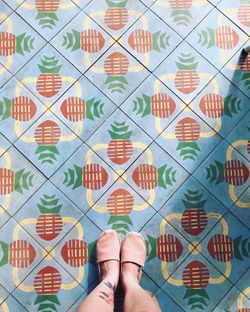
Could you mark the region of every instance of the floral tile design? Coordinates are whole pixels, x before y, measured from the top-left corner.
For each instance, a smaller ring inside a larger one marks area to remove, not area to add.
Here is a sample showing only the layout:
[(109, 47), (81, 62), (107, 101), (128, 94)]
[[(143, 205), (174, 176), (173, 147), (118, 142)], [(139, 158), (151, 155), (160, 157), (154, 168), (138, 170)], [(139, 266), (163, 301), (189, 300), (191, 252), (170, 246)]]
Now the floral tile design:
[(125, 46), (131, 54), (135, 57), (148, 69), (152, 71), (165, 59), (167, 55), (171, 53), (181, 41), (181, 37), (176, 34), (169, 26), (162, 22), (160, 18), (151, 11), (148, 11), (138, 19), (134, 25), (120, 38), (118, 42), (123, 46)]
[(5, 84), (1, 91), (0, 105), (1, 109), (0, 114), (0, 121), (1, 131), (6, 137), (12, 143), (18, 139), (38, 118), (41, 114), (45, 112), (47, 108), (22, 84), (15, 78), (12, 78), (9, 82)]
[(86, 142), (91, 148), (94, 151), (103, 159), (120, 175), (124, 172), (147, 147), (153, 140), (145, 134), (138, 126), (119, 109), (114, 112), (90, 138)]
[(46, 105), (46, 107), (50, 107), (64, 92), (76, 82), (81, 75), (79, 71), (54, 48), (48, 43), (27, 65), (20, 71), (18, 72), (17, 77), (26, 88), (33, 92), (35, 96), (39, 98), (40, 101)]
[(12, 217), (0, 230), (0, 234), (1, 240), (0, 239), (1, 262), (0, 270), (1, 276), (1, 281), (8, 291), (11, 292), (18, 286), (22, 283), (23, 279), (28, 275), (31, 270), (35, 268), (42, 259), (46, 256), (46, 252)]
[(63, 0), (57, 1), (47, 2), (36, 0), (26, 0), (17, 8), (16, 12), (22, 17), (47, 40), (48, 40), (55, 36), (72, 18), (80, 12), (80, 10), (75, 3), (70, 0)]
[(187, 107), (177, 116), (173, 122), (162, 131), (156, 141), (159, 145), (163, 148), (183, 166), (187, 170), (191, 173), (201, 164), (215, 146), (219, 143), (221, 139), (214, 130), (211, 128), (191, 110)]
[(87, 78), (88, 78), (109, 97), (115, 102), (115, 104), (119, 105), (138, 87), (149, 74), (146, 68), (135, 59), (124, 49), (118, 44), (114, 44), (86, 73)]
[(45, 42), (40, 35), (33, 30), (26, 22), (15, 13), (14, 12), (6, 18), (0, 26), (1, 43), (0, 56), (0, 62), (7, 70), (13, 74), (15, 74), (45, 45)]
[(173, 91), (188, 105), (192, 100), (209, 82), (216, 74), (217, 70), (210, 64), (198, 53), (193, 49), (190, 45), (183, 41), (160, 65), (153, 73), (169, 88)]
[(64, 27), (62, 31), (58, 33), (56, 37), (51, 41), (52, 44), (57, 50), (62, 52), (65, 57), (79, 70), (83, 73), (84, 72), (95, 63), (98, 58), (113, 44), (114, 40), (97, 24), (87, 15), (83, 12), (80, 12), (71, 22)]
[[(194, 177), (198, 180), (220, 201), (227, 207), (229, 208), (237, 201), (240, 196), (246, 189), (249, 185), (249, 162), (230, 145), (224, 141), (218, 145), (210, 155), (194, 173)], [(245, 207), (250, 207), (248, 203)]]
[(113, 112), (117, 108), (116, 105), (91, 83), (86, 77), (82, 76), (79, 80), (75, 82), (72, 86), (51, 108), (54, 114), (58, 117), (77, 135), (84, 141), (86, 141), (88, 137), (94, 133), (98, 128)]
[(15, 148), (12, 146), (1, 156), (0, 161), (0, 204), (9, 214), (13, 215), (25, 202), (45, 181), (45, 177)]
[(250, 210), (244, 208), (249, 208), (250, 204), (250, 186), (239, 198), (235, 204), (231, 207), (230, 211), (245, 225), (249, 228), (250, 228)]
[(49, 110), (39, 118), (15, 143), (15, 147), (19, 149), (23, 153), (28, 156), (29, 160), (45, 175), (49, 177), (64, 163), (66, 159), (70, 157), (74, 152), (82, 143), (78, 136), (67, 127)]
[(233, 129), (227, 137), (227, 141), (240, 153), (249, 161), (250, 161), (250, 112), (248, 112)]
[(167, 127), (186, 106), (179, 98), (158, 79), (154, 75), (150, 75), (132, 94), (120, 107), (125, 113), (129, 116), (150, 136), (154, 139)]
[(10, 294), (4, 287), (0, 285), (0, 310), (1, 312), (8, 311), (19, 312), (17, 311), (23, 312), (27, 311), (24, 306), (23, 306), (11, 295)]
[(141, 2), (138, 0), (115, 1), (109, 0), (105, 0), (101, 2), (97, 0), (92, 0), (91, 2), (84, 10), (88, 15), (108, 33), (115, 39), (117, 39), (129, 28), (133, 25), (135, 21), (141, 17), (147, 9), (145, 6), (143, 1)]
[(239, 121), (250, 109), (249, 102), (249, 98), (236, 87), (227, 79), (223, 75), (219, 73), (212, 79), (209, 83), (198, 95), (192, 102), (189, 106), (191, 108), (207, 123), (217, 132), (223, 137), (227, 135)]
[(152, 143), (133, 163), (121, 177), (142, 196), (155, 210), (159, 210), (161, 207), (186, 179), (188, 175), (187, 171), (182, 167), (156, 143)]
[[(20, 286), (14, 290), (13, 295), (17, 300), (22, 302), (29, 311), (42, 310), (49, 309), (49, 308), (55, 311), (61, 309), (67, 311), (70, 307), (85, 291), (73, 277), (49, 254), (42, 263), (41, 263), (25, 278)], [(46, 276), (46, 284), (44, 281)]]
[[(186, 39), (189, 43), (199, 51), (202, 55), (219, 69), (221, 69), (236, 52), (245, 44), (249, 37), (243, 32), (220, 12), (216, 9), (214, 9), (195, 29)], [(213, 27), (208, 27), (208, 25), (213, 25)]]
[(248, 34), (250, 34), (250, 13), (249, 8), (250, 10), (250, 5), (248, 1), (236, 0), (223, 0), (218, 4), (217, 8), (225, 15), (235, 23), (244, 31)]
[(151, 8), (152, 12), (153, 11), (158, 15), (168, 24), (180, 35), (184, 38), (188, 35), (193, 28), (214, 8), (208, 1), (194, 0), (189, 1), (167, 0), (157, 0)]
[(82, 211), (77, 207), (63, 194), (48, 180), (24, 205), (20, 208), (14, 216), (15, 220), (44, 248), (47, 252), (51, 252), (54, 246), (64, 237), (83, 215)]
[(65, 195), (84, 212), (87, 212), (109, 187), (117, 180), (118, 176), (95, 152), (86, 145), (84, 143), (58, 170), (50, 179)]

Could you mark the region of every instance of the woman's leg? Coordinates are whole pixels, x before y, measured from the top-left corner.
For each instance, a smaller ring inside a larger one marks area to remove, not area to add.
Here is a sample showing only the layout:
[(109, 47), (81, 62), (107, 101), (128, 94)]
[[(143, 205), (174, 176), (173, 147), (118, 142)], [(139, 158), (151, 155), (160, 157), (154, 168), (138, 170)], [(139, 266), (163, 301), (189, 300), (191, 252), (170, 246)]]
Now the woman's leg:
[(123, 263), (122, 268), (121, 277), (124, 288), (125, 293), (124, 306), (124, 312), (162, 312), (159, 306), (153, 299), (139, 284), (140, 267), (133, 263)]

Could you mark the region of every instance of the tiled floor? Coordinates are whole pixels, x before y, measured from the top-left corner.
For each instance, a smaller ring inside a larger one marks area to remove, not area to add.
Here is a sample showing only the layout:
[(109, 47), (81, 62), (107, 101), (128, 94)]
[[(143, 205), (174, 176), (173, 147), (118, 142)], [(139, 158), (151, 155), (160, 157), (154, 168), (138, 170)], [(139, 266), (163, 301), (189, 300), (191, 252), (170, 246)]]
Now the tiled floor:
[[(99, 279), (94, 259), (96, 240), (103, 229), (115, 228), (122, 237), (130, 230), (142, 232), (147, 244), (147, 259), (141, 284), (160, 304), (162, 312), (250, 312), (250, 86), (250, 55), (242, 50), (250, 44), (250, 0), (4, 0), (0, 0), (0, 283), (0, 312), (47, 311), (74, 312)], [(72, 259), (68, 258), (75, 243), (79, 248)], [(52, 277), (44, 289), (44, 275)]]

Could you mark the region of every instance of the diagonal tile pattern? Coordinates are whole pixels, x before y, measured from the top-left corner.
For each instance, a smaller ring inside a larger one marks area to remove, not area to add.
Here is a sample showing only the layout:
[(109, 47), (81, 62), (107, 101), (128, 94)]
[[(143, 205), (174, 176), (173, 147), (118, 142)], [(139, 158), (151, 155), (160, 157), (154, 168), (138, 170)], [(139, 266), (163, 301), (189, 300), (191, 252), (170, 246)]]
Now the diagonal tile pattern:
[[(249, 267), (250, 245), (250, 54), (244, 48), (250, 46), (250, 1), (243, 0), (2, 0), (0, 4), (0, 311), (47, 311), (76, 312), (82, 301), (98, 282), (98, 274), (95, 262), (95, 245), (101, 231), (110, 228), (117, 230), (122, 238), (129, 231), (138, 231), (144, 236), (147, 246), (147, 258), (141, 284), (159, 304), (163, 312), (246, 312), (250, 310), (250, 274)], [(52, 277), (45, 286), (44, 276)]]

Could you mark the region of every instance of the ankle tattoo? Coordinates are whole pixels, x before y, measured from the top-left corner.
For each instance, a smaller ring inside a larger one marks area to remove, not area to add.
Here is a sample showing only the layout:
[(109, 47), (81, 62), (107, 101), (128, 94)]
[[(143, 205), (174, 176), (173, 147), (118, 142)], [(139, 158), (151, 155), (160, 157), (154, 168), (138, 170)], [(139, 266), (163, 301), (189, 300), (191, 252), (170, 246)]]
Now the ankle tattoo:
[(115, 286), (113, 286), (111, 282), (107, 281), (108, 282), (104, 282), (104, 284), (107, 288), (107, 290), (103, 291), (101, 291), (99, 297), (106, 301), (109, 304), (113, 306), (114, 306), (114, 298)]

